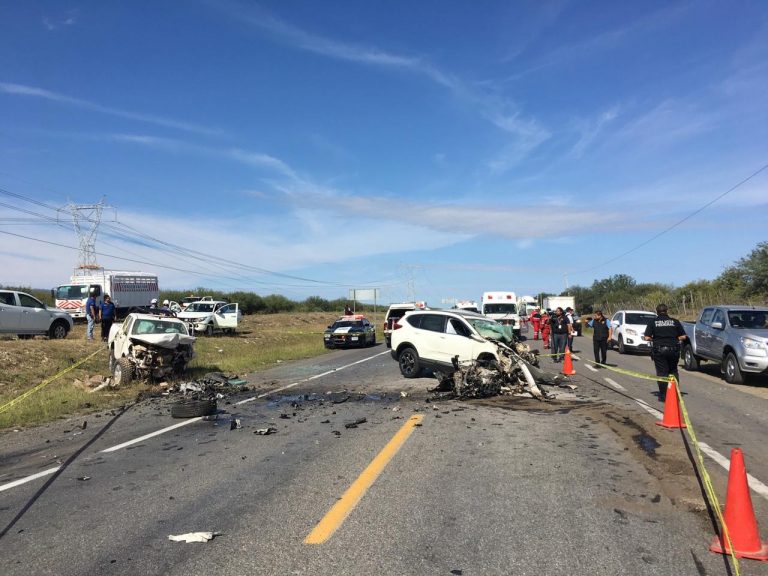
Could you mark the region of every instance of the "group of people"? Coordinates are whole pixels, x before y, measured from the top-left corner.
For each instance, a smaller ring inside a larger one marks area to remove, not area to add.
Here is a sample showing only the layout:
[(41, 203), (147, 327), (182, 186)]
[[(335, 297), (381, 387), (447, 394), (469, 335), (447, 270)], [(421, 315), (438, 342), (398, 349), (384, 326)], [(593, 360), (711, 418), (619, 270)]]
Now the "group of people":
[(101, 322), (101, 341), (107, 341), (111, 327), (115, 319), (116, 309), (109, 295), (105, 294), (101, 303), (97, 303), (95, 295), (92, 291), (86, 302), (86, 317), (87, 323), (86, 338), (89, 340), (94, 340), (94, 331), (96, 322)]
[[(652, 344), (651, 353), (657, 377), (669, 378), (670, 376), (679, 381), (678, 365), (681, 352), (681, 344), (687, 337), (680, 321), (668, 315), (668, 307), (664, 304), (659, 304), (656, 309), (657, 317), (646, 326), (644, 339)], [(547, 310), (542, 314), (537, 308), (531, 316), (531, 322), (534, 332), (534, 340), (538, 340), (540, 333), (546, 350), (551, 348), (554, 362), (561, 362), (566, 346), (571, 351), (574, 332), (572, 309), (567, 307), (565, 311), (558, 307), (554, 312)], [(606, 365), (608, 347), (612, 337), (612, 328), (609, 320), (600, 309), (594, 311), (594, 317), (589, 319), (588, 325), (593, 329), (593, 349), (596, 369)], [(657, 380), (658, 396), (660, 401), (665, 401), (668, 384), (668, 380)]]
[(573, 351), (573, 338), (576, 332), (574, 321), (574, 311), (570, 306), (564, 310), (558, 306), (554, 311), (547, 309), (542, 313), (540, 309), (536, 308), (530, 318), (534, 333), (534, 340), (538, 340), (541, 335), (545, 349), (552, 349), (555, 362), (561, 362), (566, 349)]

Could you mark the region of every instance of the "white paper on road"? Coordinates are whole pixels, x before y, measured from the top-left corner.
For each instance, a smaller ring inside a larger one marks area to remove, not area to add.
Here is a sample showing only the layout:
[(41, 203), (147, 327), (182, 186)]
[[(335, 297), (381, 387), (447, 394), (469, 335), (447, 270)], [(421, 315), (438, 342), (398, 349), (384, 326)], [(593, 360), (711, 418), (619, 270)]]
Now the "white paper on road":
[(199, 542), (203, 543), (212, 539), (220, 533), (215, 532), (191, 532), (186, 534), (176, 535), (169, 535), (168, 538), (170, 541), (192, 543)]

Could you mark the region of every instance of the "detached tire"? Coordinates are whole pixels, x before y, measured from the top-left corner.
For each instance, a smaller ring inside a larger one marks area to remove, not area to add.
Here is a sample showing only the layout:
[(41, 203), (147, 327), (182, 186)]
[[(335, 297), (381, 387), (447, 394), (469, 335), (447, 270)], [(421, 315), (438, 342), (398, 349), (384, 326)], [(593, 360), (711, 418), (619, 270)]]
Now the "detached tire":
[(125, 357), (121, 357), (117, 362), (113, 364), (112, 372), (113, 376), (113, 385), (117, 387), (128, 384), (133, 378), (133, 367), (129, 359)]
[(171, 405), (171, 416), (174, 418), (188, 418), (205, 416), (210, 415), (215, 413), (217, 409), (217, 403), (216, 399), (197, 400), (191, 399), (179, 401)]
[(420, 374), (421, 368), (419, 356), (416, 350), (412, 347), (408, 347), (402, 350), (398, 356), (398, 362), (401, 373), (405, 378), (416, 378)]

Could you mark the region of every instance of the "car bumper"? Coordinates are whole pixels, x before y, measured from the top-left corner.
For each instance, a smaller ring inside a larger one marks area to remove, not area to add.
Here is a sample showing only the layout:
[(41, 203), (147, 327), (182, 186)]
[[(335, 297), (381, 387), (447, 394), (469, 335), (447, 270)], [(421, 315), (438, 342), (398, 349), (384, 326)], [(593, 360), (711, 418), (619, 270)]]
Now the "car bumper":
[(367, 339), (366, 335), (360, 335), (358, 336), (334, 336), (324, 339), (324, 346), (329, 349), (336, 348), (364, 347), (366, 345)]
[(641, 338), (635, 336), (631, 336), (623, 335), (625, 347), (633, 348), (639, 350), (645, 350), (650, 351), (652, 346), (651, 347), (651, 343)]
[(757, 373), (768, 372), (768, 356), (744, 355), (739, 357), (739, 362), (742, 372), (753, 373)]

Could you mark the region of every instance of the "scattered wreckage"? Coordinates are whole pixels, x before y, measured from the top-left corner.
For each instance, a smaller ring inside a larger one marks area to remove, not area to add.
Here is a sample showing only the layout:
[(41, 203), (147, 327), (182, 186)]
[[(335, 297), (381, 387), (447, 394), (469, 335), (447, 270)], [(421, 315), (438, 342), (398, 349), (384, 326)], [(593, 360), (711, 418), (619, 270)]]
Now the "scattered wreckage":
[(190, 335), (186, 323), (176, 318), (148, 314), (130, 313), (121, 324), (112, 326), (108, 341), (110, 370), (113, 376), (113, 386), (119, 386), (129, 383), (132, 379), (163, 378), (169, 375), (180, 375), (194, 355), (194, 347), (195, 337)]
[(568, 384), (565, 376), (544, 371), (539, 366), (538, 354), (534, 352), (526, 345), (501, 333), (498, 339), (484, 333), (485, 338), (496, 344), (498, 351), (498, 360), (478, 360), (459, 362), (458, 356), (453, 357), (454, 371), (450, 374), (438, 371), (434, 373), (440, 382), (437, 390), (451, 393), (454, 397), (462, 399), (479, 398), (500, 395), (516, 395), (527, 393), (540, 400), (549, 400), (555, 397), (543, 389), (542, 385), (576, 388)]

